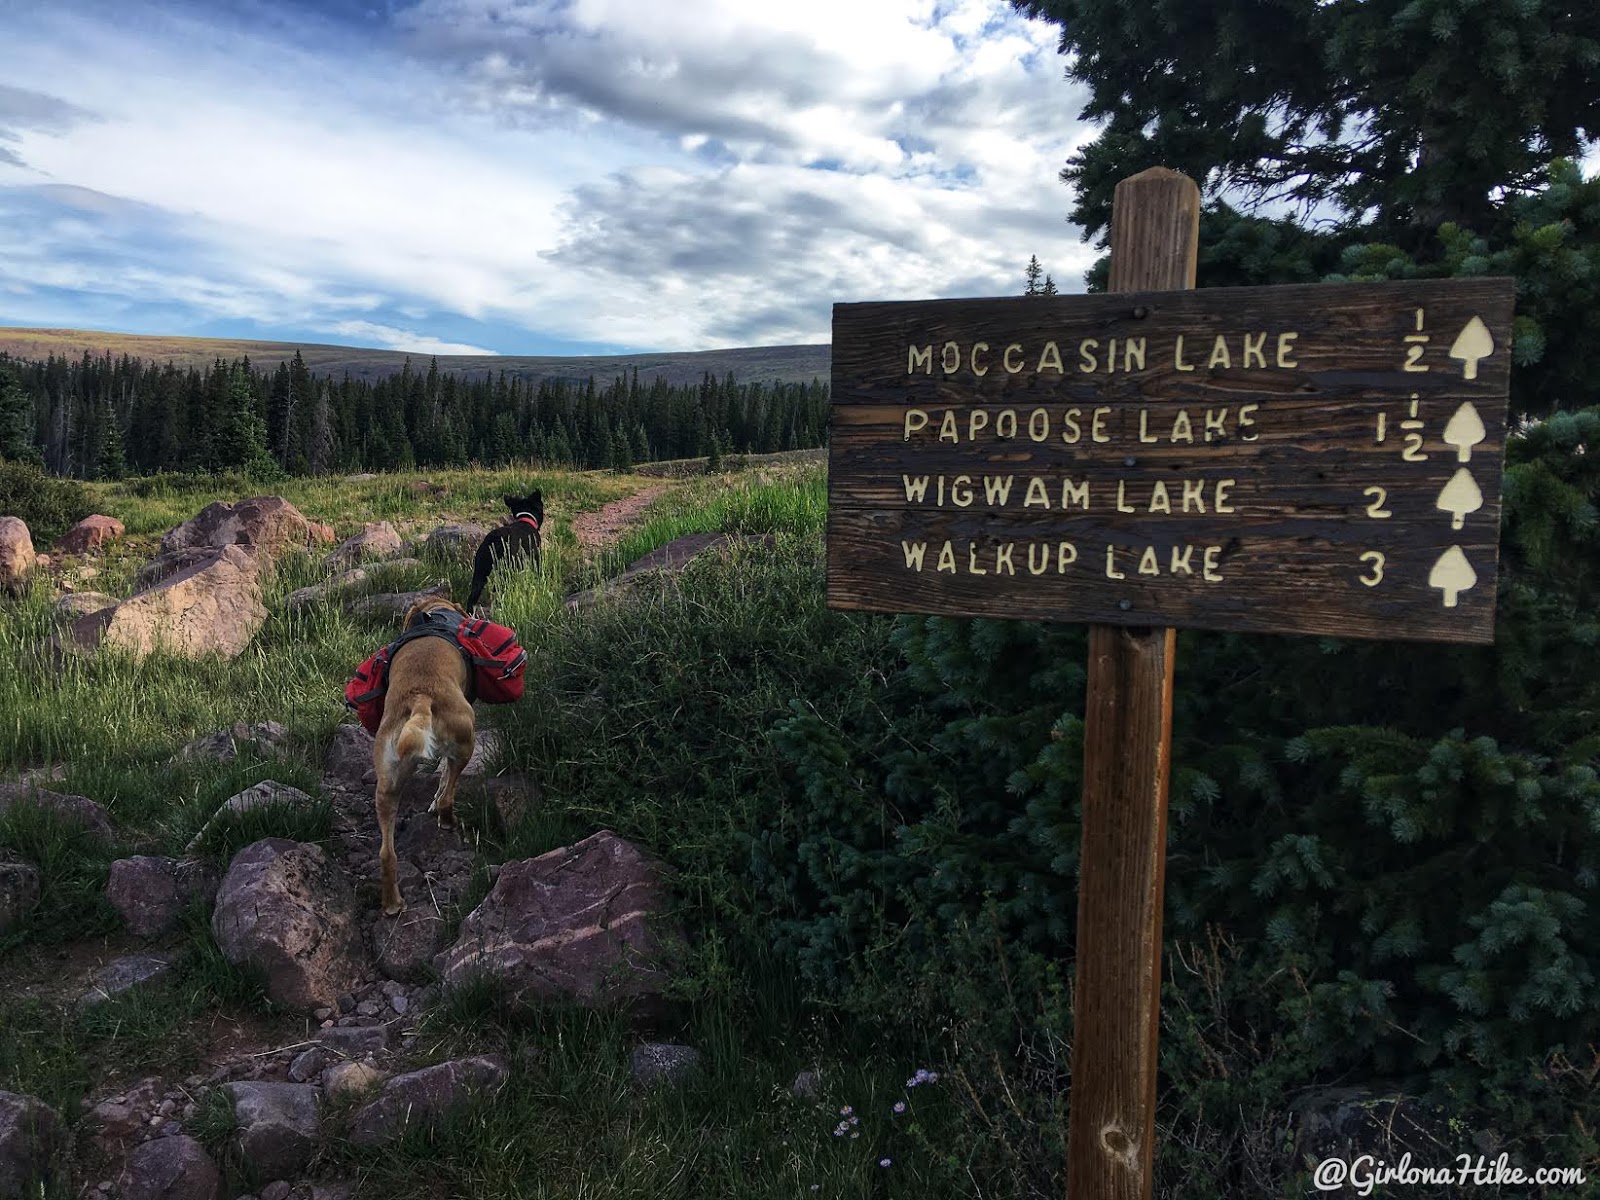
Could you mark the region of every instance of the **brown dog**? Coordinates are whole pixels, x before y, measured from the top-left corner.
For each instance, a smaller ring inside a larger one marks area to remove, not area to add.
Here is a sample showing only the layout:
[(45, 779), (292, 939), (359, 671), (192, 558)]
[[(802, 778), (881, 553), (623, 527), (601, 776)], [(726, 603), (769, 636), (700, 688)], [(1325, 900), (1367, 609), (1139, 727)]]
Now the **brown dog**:
[[(380, 866), (383, 912), (394, 917), (405, 908), (397, 883), (397, 866), (393, 835), (396, 806), (402, 786), (424, 766), (444, 761), (445, 769), (430, 812), (436, 812), (441, 826), (455, 825), (453, 806), (458, 780), (475, 747), (474, 713), (469, 699), (470, 671), (455, 641), (428, 635), (406, 642), (396, 651), (389, 670), (384, 712), (374, 743), (374, 763), (377, 779), (375, 803), (381, 833)], [(442, 597), (427, 597), (414, 603), (406, 613), (405, 627), (409, 629), (415, 616), (433, 609), (448, 609), (465, 615), (461, 607)]]

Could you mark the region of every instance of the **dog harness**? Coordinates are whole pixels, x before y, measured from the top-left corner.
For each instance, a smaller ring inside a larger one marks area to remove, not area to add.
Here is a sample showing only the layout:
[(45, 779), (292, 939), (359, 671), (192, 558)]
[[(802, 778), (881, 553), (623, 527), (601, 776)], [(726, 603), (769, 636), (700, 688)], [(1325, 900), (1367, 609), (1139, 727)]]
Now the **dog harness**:
[(390, 666), (396, 652), (406, 643), (423, 637), (441, 637), (456, 645), (468, 667), (469, 700), (495, 704), (512, 703), (522, 697), (526, 652), (518, 643), (513, 629), (481, 619), (469, 618), (452, 609), (432, 609), (416, 614), (398, 639), (380, 649), (361, 664), (345, 689), (345, 704), (355, 711), (363, 726), (375, 734), (382, 719)]

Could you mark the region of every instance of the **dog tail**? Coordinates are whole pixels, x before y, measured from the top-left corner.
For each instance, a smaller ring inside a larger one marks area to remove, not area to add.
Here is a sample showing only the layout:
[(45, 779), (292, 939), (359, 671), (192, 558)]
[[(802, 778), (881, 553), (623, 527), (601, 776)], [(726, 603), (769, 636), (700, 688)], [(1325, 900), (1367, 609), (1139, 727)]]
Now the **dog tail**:
[(435, 737), (433, 729), (433, 699), (423, 693), (411, 697), (409, 715), (405, 721), (395, 742), (395, 751), (400, 764), (406, 764), (420, 757), (430, 759), (435, 757)]

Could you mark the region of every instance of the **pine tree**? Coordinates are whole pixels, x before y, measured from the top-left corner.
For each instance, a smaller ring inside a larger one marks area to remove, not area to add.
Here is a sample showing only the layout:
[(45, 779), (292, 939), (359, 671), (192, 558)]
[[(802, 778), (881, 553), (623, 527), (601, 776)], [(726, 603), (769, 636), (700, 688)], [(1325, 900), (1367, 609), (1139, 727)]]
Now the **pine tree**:
[(1025, 271), (1025, 296), (1035, 296), (1041, 294), (1041, 277), (1044, 272), (1035, 254), (1030, 259)]
[(38, 462), (43, 460), (34, 444), (34, 416), (32, 403), (17, 381), (9, 365), (0, 360), (0, 459)]

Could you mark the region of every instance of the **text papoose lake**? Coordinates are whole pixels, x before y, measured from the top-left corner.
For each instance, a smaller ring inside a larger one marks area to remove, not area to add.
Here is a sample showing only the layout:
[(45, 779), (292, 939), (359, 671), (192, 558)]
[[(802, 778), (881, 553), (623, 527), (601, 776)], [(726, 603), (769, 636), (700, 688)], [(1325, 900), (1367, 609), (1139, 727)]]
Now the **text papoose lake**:
[(1513, 301), (1513, 281), (1497, 279), (1293, 286), (1087, 296), (844, 304), (834, 306), (827, 595), (833, 608), (1458, 642), (1492, 641)]

